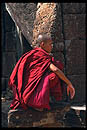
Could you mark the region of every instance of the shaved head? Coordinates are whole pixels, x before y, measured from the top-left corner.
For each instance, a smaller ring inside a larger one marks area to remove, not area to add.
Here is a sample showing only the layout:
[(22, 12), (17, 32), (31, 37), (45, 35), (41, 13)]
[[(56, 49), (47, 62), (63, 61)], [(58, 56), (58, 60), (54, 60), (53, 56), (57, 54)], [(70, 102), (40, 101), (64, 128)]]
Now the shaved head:
[(53, 40), (50, 38), (52, 37), (46, 34), (42, 34), (44, 35), (40, 34), (37, 39), (37, 43), (40, 44), (42, 42), (47, 42), (49, 40)]

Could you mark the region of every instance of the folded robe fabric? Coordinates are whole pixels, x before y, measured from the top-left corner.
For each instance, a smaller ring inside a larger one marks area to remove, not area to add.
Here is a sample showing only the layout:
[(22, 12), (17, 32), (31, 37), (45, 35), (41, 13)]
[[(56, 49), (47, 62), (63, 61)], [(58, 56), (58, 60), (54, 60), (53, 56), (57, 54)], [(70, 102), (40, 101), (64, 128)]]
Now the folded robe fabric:
[(46, 52), (42, 49), (40, 48), (36, 48), (26, 53), (20, 58), (15, 67), (10, 77), (9, 82), (9, 86), (13, 91), (13, 93), (14, 97), (12, 102), (10, 106), (11, 109), (15, 109), (19, 107), (20, 106), (24, 108), (25, 109), (27, 109), (27, 105), (28, 106), (39, 108), (46, 108), (50, 109), (49, 102), (49, 85), (48, 72), (48, 68), (51, 63), (53, 63), (62, 70), (63, 68), (63, 64), (59, 61), (55, 61), (53, 57), (51, 56)]

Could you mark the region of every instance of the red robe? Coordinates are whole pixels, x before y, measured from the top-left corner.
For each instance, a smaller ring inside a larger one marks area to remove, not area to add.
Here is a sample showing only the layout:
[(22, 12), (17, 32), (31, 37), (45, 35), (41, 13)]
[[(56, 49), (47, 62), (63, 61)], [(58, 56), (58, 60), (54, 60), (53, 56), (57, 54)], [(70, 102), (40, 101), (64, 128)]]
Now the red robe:
[[(50, 109), (49, 102), (50, 89), (49, 82), (49, 76), (48, 68), (51, 63), (53, 63), (62, 70), (63, 69), (63, 65), (58, 61), (56, 62), (52, 56), (51, 56), (46, 52), (42, 49), (40, 48), (36, 48), (26, 53), (20, 58), (15, 67), (10, 77), (9, 82), (9, 86), (13, 91), (14, 98), (12, 102), (10, 107), (11, 109), (15, 109), (19, 107), (20, 106), (25, 109), (29, 108), (26, 106), (29, 106), (39, 108), (45, 108)], [(62, 93), (61, 94), (62, 96)]]

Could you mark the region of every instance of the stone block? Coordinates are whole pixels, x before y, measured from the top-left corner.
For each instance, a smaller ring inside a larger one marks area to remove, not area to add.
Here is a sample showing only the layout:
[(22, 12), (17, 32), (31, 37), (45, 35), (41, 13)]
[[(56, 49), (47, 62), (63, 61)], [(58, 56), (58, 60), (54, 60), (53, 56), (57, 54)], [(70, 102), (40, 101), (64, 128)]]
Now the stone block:
[(61, 42), (63, 39), (62, 30), (61, 15), (61, 7), (59, 3), (43, 3), (37, 10), (36, 14), (36, 18), (34, 22), (33, 35), (33, 43), (32, 43), (33, 45), (36, 44), (36, 41), (38, 34), (44, 34), (42, 33), (47, 34), (51, 36), (52, 36), (53, 42), (53, 44), (59, 40)]
[(53, 23), (54, 18), (55, 20), (55, 15), (57, 15), (53, 13), (55, 12), (54, 9), (56, 8), (56, 4), (54, 3), (50, 4), (52, 3), (45, 3), (41, 4), (41, 5), (38, 9), (36, 13), (36, 18), (34, 22), (33, 37), (33, 45), (36, 44), (36, 41), (38, 34), (43, 33), (48, 33), (50, 36), (50, 30)]
[(78, 38), (85, 39), (86, 39), (86, 32), (85, 28), (86, 22), (85, 24), (86, 20), (85, 22), (86, 15), (84, 14), (65, 14), (64, 17), (64, 28), (65, 38), (66, 40), (70, 39), (68, 40), (76, 39), (80, 39)]
[(53, 42), (53, 52), (63, 52), (64, 48), (64, 44), (63, 41), (59, 41), (55, 40), (57, 41)]
[(18, 128), (22, 127), (20, 128), (36, 127), (64, 127), (64, 123), (63, 120), (64, 114), (65, 114), (70, 110), (70, 106), (68, 105), (58, 106), (53, 104), (54, 108), (52, 108), (52, 109), (48, 111), (49, 110), (45, 110), (41, 112), (38, 111), (33, 109), (34, 108), (29, 108), (29, 109), (25, 111), (20, 109), (21, 110), (10, 110), (8, 113), (8, 128)]
[(75, 88), (75, 92), (76, 90), (75, 95), (75, 96), (73, 100), (72, 99), (73, 104), (79, 105), (84, 104), (86, 104), (86, 75), (84, 74), (80, 75), (67, 75), (68, 79), (70, 79), (70, 80)]
[(30, 44), (32, 43), (33, 31), (33, 25), (36, 14), (37, 7), (36, 3), (20, 3), (22, 4), (18, 3), (6, 3), (6, 6), (10, 13), (11, 13), (11, 17), (12, 17), (19, 28)]
[(2, 55), (2, 76), (6, 76), (9, 77), (12, 71), (16, 64), (16, 52), (4, 52)]
[(63, 3), (63, 13), (66, 14), (74, 14), (72, 13), (77, 14), (83, 14), (84, 13), (85, 15), (86, 11), (86, 3)]
[(55, 12), (56, 16), (53, 22), (53, 24), (51, 28), (51, 35), (53, 39), (53, 42), (56, 43), (62, 43), (64, 39), (63, 38), (63, 32), (62, 27), (63, 29), (62, 23), (62, 19), (61, 8), (61, 4), (59, 3), (56, 4)]
[(64, 61), (64, 57), (63, 52), (53, 52), (53, 56), (55, 59), (60, 61), (64, 64), (65, 64)]
[(66, 70), (67, 74), (74, 74), (75, 75), (80, 74), (84, 74), (86, 70), (86, 51), (85, 47), (86, 45), (85, 40), (68, 40), (70, 41), (66, 40)]

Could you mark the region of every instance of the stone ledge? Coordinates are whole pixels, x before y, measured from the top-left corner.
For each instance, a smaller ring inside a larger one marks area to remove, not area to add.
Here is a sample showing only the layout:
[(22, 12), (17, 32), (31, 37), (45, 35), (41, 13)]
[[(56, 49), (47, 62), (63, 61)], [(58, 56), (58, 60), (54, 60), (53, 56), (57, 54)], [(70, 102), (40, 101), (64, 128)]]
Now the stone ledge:
[(48, 111), (49, 110), (45, 110), (41, 112), (40, 112), (31, 108), (30, 108), (27, 110), (26, 111), (21, 109), (19, 110), (10, 110), (8, 113), (8, 128), (12, 128), (15, 127), (17, 128), (22, 127), (26, 128), (27, 127), (64, 127), (63, 116), (64, 118), (65, 113), (69, 111), (70, 110), (70, 106), (68, 105), (53, 105), (55, 104), (51, 105), (54, 107), (52, 109)]

